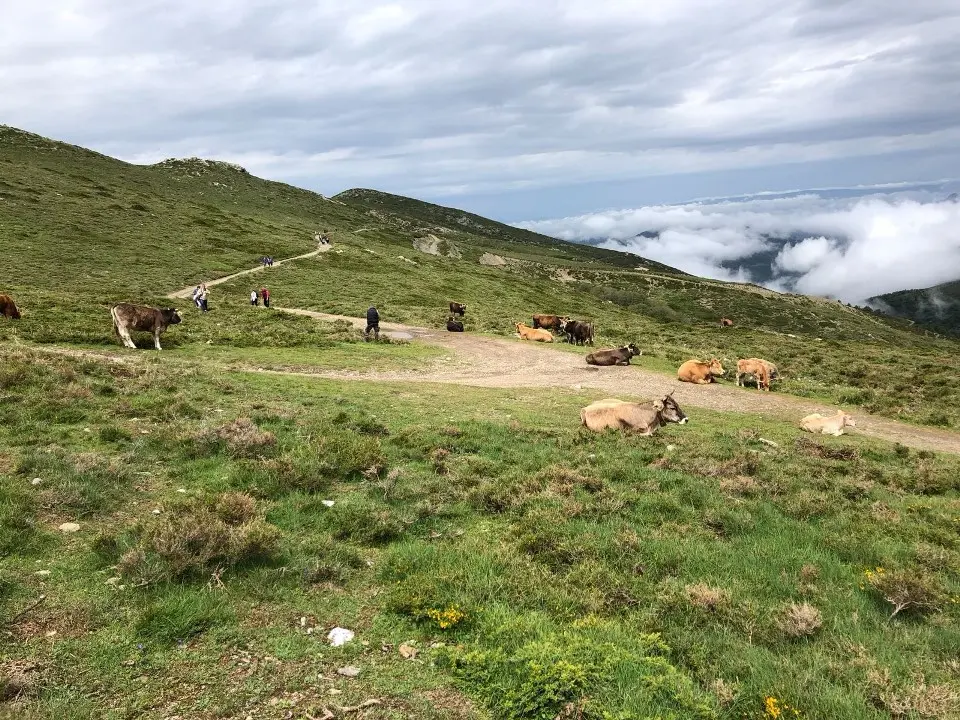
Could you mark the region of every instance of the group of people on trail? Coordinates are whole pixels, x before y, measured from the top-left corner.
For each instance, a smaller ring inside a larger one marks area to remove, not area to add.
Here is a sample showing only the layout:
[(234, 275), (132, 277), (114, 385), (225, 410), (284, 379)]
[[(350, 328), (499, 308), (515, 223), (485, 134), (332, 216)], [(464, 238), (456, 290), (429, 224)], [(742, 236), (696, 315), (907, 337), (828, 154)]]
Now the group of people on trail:
[(253, 306), (258, 306), (261, 299), (264, 307), (270, 308), (270, 292), (268, 288), (262, 287), (259, 291), (255, 290), (251, 291), (250, 300), (250, 304)]
[(197, 308), (204, 312), (209, 311), (208, 300), (209, 293), (206, 285), (202, 283), (195, 288), (192, 295), (192, 298)]
[(274, 262), (273, 258), (269, 256), (263, 256), (261, 259), (261, 264), (265, 267), (269, 267), (273, 266)]

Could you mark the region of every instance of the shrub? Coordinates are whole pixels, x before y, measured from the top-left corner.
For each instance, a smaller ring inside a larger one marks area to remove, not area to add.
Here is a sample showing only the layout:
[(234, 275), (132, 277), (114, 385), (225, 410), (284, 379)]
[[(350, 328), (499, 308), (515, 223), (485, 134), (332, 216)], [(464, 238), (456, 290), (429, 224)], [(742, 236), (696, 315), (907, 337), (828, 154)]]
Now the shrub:
[(817, 632), (823, 624), (822, 614), (818, 609), (805, 602), (800, 604), (791, 604), (784, 608), (777, 620), (778, 627), (787, 637), (796, 638), (810, 636)]
[(711, 587), (704, 583), (697, 583), (685, 586), (685, 593), (690, 604), (697, 609), (709, 612), (714, 612), (728, 605), (730, 600), (730, 595), (728, 591), (724, 589)]
[(903, 611), (919, 614), (924, 614), (938, 611), (944, 599), (945, 594), (937, 578), (920, 570), (898, 570), (888, 571), (881, 567), (864, 572), (867, 586), (893, 608), (891, 619)]
[[(119, 540), (117, 549), (123, 553), (118, 565), (121, 574), (134, 577), (145, 583), (211, 574), (220, 570), (270, 558), (277, 550), (280, 532), (276, 527), (257, 517), (253, 498), (239, 493), (228, 493), (215, 499), (194, 500), (169, 512), (150, 526), (133, 531), (128, 538)], [(109, 543), (98, 543), (106, 548)]]
[(263, 431), (249, 418), (241, 417), (227, 424), (202, 431), (194, 436), (195, 453), (198, 457), (218, 452), (222, 449), (227, 449), (232, 457), (241, 458), (250, 458), (262, 456), (268, 449), (276, 446), (276, 438), (274, 434), (267, 431)]

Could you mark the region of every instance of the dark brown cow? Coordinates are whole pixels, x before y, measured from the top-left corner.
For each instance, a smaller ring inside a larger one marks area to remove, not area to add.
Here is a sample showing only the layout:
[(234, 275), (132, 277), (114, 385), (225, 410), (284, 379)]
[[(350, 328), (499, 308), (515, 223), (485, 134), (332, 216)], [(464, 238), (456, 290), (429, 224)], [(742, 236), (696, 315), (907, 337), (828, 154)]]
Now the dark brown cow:
[(20, 312), (12, 298), (8, 295), (4, 294), (0, 294), (0, 315), (10, 319), (20, 319), (21, 315)]
[(130, 336), (130, 330), (153, 332), (155, 345), (156, 350), (161, 350), (159, 339), (160, 334), (164, 332), (169, 325), (181, 323), (181, 318), (175, 308), (158, 308), (123, 303), (112, 307), (111, 312), (115, 331), (126, 347), (137, 348)]
[(446, 326), (447, 330), (451, 332), (464, 332), (464, 326), (462, 321), (456, 320), (452, 315), (448, 319)]
[(562, 316), (547, 314), (536, 314), (532, 316), (532, 327), (536, 329), (541, 328), (550, 330), (561, 331), (563, 323), (569, 321), (569, 318)]
[(594, 340), (594, 328), (593, 323), (586, 322), (561, 318), (561, 331), (566, 334), (567, 343), (582, 345), (588, 344), (592, 345)]
[(467, 305), (450, 301), (449, 306), (449, 310), (452, 315), (458, 315), (462, 317), (464, 316), (467, 309)]
[(635, 344), (631, 344), (618, 348), (602, 349), (589, 354), (586, 357), (587, 364), (600, 366), (629, 365), (632, 357), (642, 355), (642, 352)]

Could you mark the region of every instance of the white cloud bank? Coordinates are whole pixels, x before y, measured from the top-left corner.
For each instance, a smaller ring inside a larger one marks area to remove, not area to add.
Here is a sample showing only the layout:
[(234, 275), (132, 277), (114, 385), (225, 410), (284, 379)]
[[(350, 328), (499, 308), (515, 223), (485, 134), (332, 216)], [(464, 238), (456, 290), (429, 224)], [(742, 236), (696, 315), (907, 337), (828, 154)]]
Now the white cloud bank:
[(860, 302), (872, 296), (903, 289), (920, 288), (960, 279), (960, 203), (933, 197), (932, 193), (910, 192), (839, 199), (823, 198), (815, 194), (769, 199), (752, 199), (616, 210), (554, 220), (520, 223), (522, 227), (575, 242), (599, 241), (602, 247), (630, 252), (699, 275), (717, 279), (757, 281), (776, 289), (838, 298), (850, 302)]

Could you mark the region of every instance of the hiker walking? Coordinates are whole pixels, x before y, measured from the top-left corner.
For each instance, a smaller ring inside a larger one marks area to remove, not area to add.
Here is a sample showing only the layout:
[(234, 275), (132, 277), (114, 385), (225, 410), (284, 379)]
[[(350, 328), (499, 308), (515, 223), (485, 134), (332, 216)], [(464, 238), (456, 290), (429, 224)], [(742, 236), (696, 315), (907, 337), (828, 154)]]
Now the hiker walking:
[(199, 298), (201, 290), (201, 286), (197, 285), (193, 291), (192, 295), (192, 299), (195, 305), (199, 310), (200, 306), (201, 308)]
[(379, 328), (380, 316), (375, 306), (371, 306), (367, 311), (366, 315), (367, 319), (367, 326), (364, 332), (364, 337), (366, 341), (369, 341), (369, 333), (373, 329), (375, 341), (379, 339)]
[(209, 312), (208, 301), (208, 290), (206, 284), (201, 284), (200, 288), (200, 292), (198, 296), (198, 307), (204, 312)]
[(258, 306), (259, 296), (257, 290), (252, 290), (250, 296), (250, 302), (251, 306)]
[(269, 308), (270, 306), (270, 291), (265, 287), (260, 289), (260, 294), (262, 298), (264, 307)]

